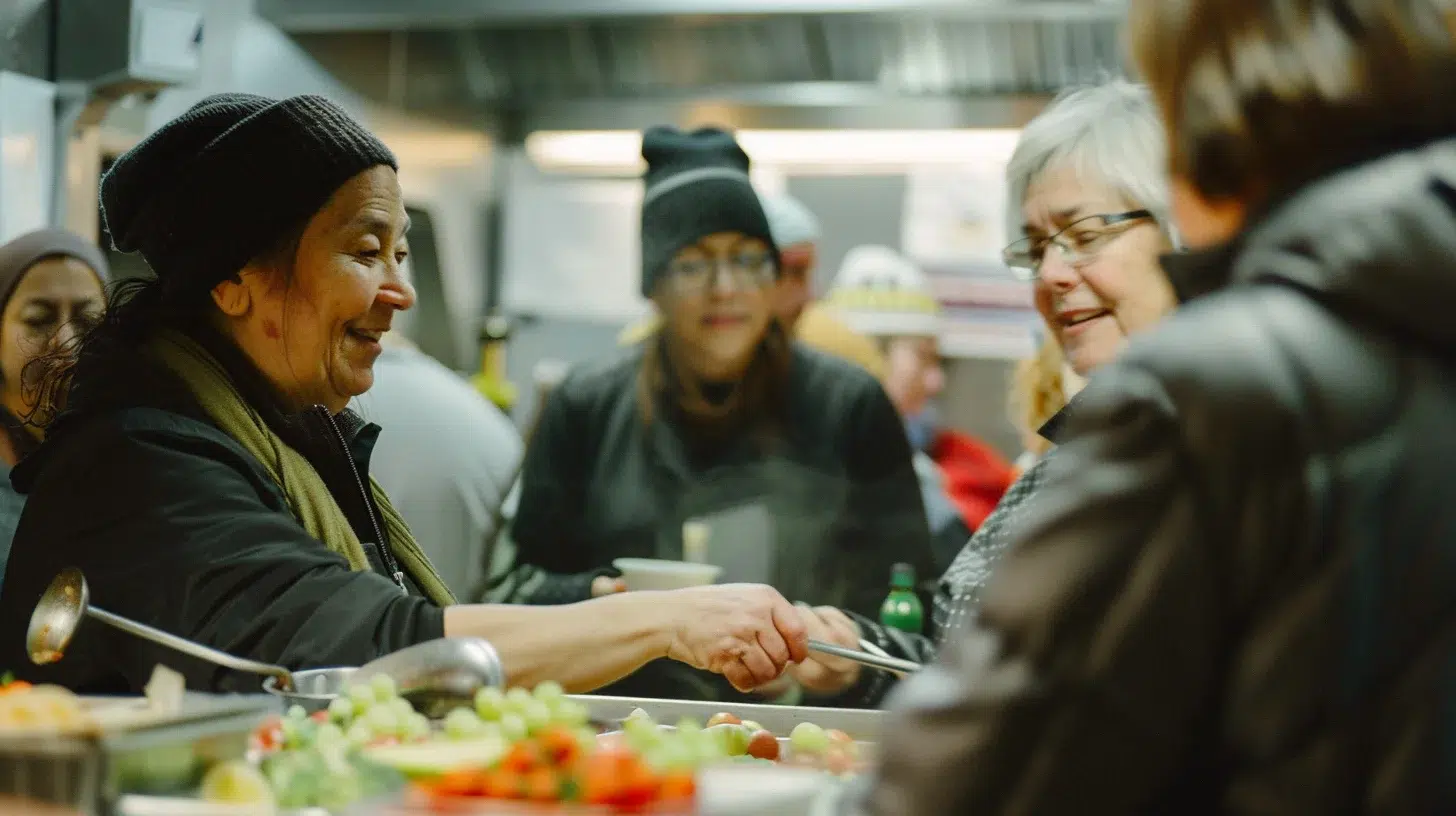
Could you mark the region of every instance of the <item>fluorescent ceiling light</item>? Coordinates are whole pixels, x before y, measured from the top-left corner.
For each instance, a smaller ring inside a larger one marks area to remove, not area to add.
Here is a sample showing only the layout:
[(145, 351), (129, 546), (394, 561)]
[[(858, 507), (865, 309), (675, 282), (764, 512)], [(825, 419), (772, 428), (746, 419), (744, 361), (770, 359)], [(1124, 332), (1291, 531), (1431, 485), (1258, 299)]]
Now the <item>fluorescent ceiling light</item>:
[[(780, 169), (873, 171), (938, 164), (961, 165), (984, 162), (1005, 163), (1013, 151), (1020, 131), (1013, 129), (975, 129), (967, 130), (740, 130), (735, 135), (755, 163)], [(524, 143), (527, 154), (537, 166), (546, 171), (625, 174), (642, 172), (641, 135), (636, 131), (541, 131), (530, 134)]]

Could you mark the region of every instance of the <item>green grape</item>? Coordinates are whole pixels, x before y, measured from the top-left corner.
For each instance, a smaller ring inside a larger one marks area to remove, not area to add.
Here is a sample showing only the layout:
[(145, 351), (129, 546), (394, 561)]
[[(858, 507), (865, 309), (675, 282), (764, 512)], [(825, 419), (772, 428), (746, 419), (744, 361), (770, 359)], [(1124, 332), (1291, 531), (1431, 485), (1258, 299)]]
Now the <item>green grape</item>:
[(645, 710), (639, 707), (634, 709), (629, 714), (625, 721), (642, 720), (652, 722), (653, 720), (650, 714)]
[(482, 731), (483, 723), (476, 713), (470, 708), (457, 708), (449, 713), (444, 721), (444, 731), (448, 738), (459, 740), (468, 739), (476, 736)]
[(526, 723), (528, 732), (534, 734), (543, 730), (552, 724), (552, 711), (549, 705), (539, 700), (532, 700), (523, 706), (518, 713)]
[(366, 715), (365, 720), (373, 731), (380, 736), (389, 736), (397, 734), (401, 726), (400, 719), (389, 706), (377, 706), (370, 709)]
[(408, 700), (399, 697), (395, 697), (388, 702), (387, 705), (401, 721), (415, 714), (415, 710)]
[(288, 719), (297, 720), (304, 720), (308, 719), (308, 712), (300, 705), (295, 704), (288, 709), (286, 715)]
[(553, 703), (564, 698), (565, 692), (562, 686), (558, 683), (554, 681), (546, 681), (537, 685), (532, 695), (538, 700), (548, 703)]
[(346, 725), (353, 719), (355, 710), (353, 702), (346, 697), (339, 697), (331, 701), (328, 710), (331, 720), (342, 725)]
[(694, 719), (687, 717), (683, 717), (676, 723), (676, 730), (680, 733), (690, 733), (702, 731), (702, 724)]
[(505, 698), (508, 710), (518, 713), (525, 704), (534, 700), (534, 698), (528, 690), (518, 687), (507, 690)]
[(405, 721), (405, 726), (403, 730), (403, 735), (406, 739), (415, 740), (421, 740), (427, 738), (431, 735), (431, 725), (427, 717), (418, 713), (412, 713)]
[(748, 730), (750, 734), (760, 731), (767, 730), (762, 725), (755, 721), (749, 720), (742, 720), (741, 725)]
[(377, 701), (382, 702), (390, 701), (398, 696), (397, 686), (393, 678), (387, 675), (374, 675), (370, 680), (370, 686)]
[(353, 706), (355, 716), (361, 716), (370, 709), (376, 700), (372, 687), (368, 685), (357, 684), (349, 687), (347, 695)]
[(790, 733), (790, 746), (796, 754), (811, 756), (816, 756), (824, 753), (830, 748), (830, 739), (823, 728), (813, 723), (801, 722)]
[(590, 713), (588, 708), (584, 703), (566, 698), (562, 698), (550, 706), (553, 722), (571, 727), (585, 726), (590, 720)]
[(747, 753), (749, 739), (752, 733), (741, 725), (725, 723), (707, 728), (704, 733), (712, 736), (723, 756), (739, 756)]
[(361, 719), (356, 721), (349, 727), (345, 733), (346, 740), (348, 744), (354, 747), (361, 747), (373, 741), (375, 736), (373, 730), (365, 720)]
[(347, 742), (344, 730), (339, 725), (332, 722), (320, 724), (314, 736), (315, 744), (321, 746), (341, 744)]
[(513, 742), (523, 739), (530, 733), (526, 722), (519, 714), (507, 713), (502, 716), (499, 722), (501, 734), (507, 740)]
[(505, 697), (503, 693), (498, 687), (488, 686), (478, 690), (474, 699), (474, 704), (476, 712), (481, 719), (487, 721), (498, 721), (506, 711)]

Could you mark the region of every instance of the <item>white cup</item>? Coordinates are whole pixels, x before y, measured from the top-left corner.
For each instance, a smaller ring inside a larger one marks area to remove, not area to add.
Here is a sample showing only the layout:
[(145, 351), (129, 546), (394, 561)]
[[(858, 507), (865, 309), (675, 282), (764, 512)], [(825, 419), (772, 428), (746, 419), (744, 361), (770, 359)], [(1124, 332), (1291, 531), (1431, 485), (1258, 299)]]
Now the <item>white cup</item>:
[(723, 570), (720, 566), (710, 564), (654, 559), (632, 558), (619, 558), (613, 561), (613, 566), (620, 571), (629, 591), (658, 590), (669, 590), (714, 584)]

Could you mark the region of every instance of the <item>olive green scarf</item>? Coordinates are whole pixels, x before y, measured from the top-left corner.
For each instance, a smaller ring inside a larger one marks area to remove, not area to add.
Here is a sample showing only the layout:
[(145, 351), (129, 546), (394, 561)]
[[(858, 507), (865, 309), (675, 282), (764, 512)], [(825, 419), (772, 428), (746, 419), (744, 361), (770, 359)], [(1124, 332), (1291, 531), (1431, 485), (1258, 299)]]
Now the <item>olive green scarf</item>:
[[(220, 429), (234, 439), (259, 461), (284, 493), (292, 511), (307, 532), (333, 552), (345, 558), (354, 571), (372, 570), (359, 538), (316, 470), (303, 455), (290, 447), (270, 429), (261, 415), (244, 399), (219, 362), (201, 346), (181, 333), (166, 331), (154, 338), (150, 345), (152, 352), (181, 380)], [(381, 487), (371, 479), (371, 490), (391, 549), (401, 566), (431, 601), (444, 607), (456, 601), (416, 541), (401, 516), (395, 511)]]

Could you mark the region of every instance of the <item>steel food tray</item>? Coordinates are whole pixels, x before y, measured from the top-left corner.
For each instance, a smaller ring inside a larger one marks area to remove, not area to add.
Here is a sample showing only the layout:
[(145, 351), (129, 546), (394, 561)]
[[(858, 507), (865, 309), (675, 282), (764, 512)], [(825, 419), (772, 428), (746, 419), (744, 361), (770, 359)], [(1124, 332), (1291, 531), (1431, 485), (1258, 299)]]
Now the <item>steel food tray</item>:
[(245, 757), (251, 733), (268, 717), (279, 712), (277, 701), (262, 695), (230, 696), (188, 693), (178, 713), (154, 719), (129, 721), (124, 728), (102, 728), (98, 733), (69, 735), (0, 734), (0, 794), (8, 794), (76, 808), (89, 816), (105, 816), (125, 793), (168, 793), (195, 784), (203, 769), (219, 762)]
[(572, 695), (572, 699), (579, 701), (587, 707), (593, 721), (615, 729), (634, 709), (641, 708), (659, 723), (670, 725), (685, 716), (704, 722), (717, 713), (728, 712), (746, 720), (753, 720), (778, 735), (787, 735), (798, 723), (811, 722), (826, 728), (842, 730), (859, 742), (878, 742), (886, 712), (867, 709), (848, 709), (802, 706), (783, 706), (713, 701), (694, 701), (589, 695)]

